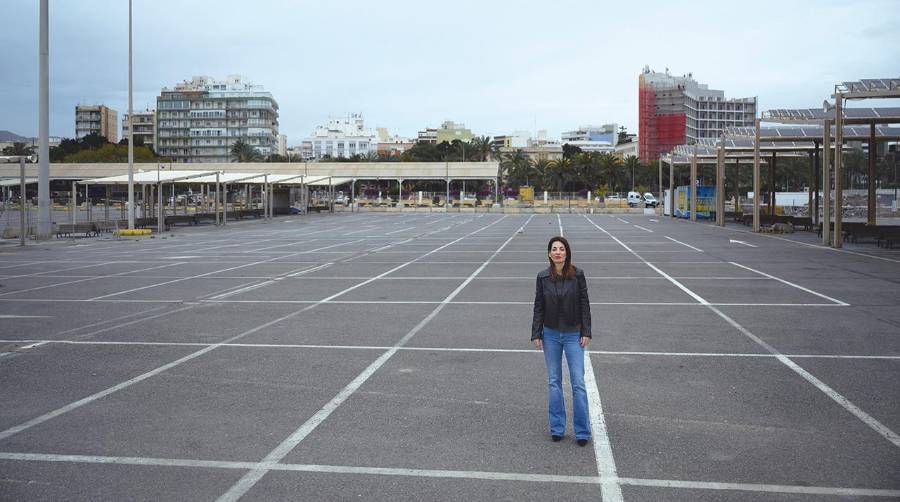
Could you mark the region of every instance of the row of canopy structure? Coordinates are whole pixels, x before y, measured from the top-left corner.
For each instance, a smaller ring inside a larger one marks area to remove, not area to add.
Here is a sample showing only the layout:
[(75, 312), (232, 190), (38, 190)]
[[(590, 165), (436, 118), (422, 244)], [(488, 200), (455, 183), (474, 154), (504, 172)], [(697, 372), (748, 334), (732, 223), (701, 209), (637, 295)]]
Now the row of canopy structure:
[[(200, 185), (202, 196), (206, 199), (212, 198), (214, 206), (214, 218), (217, 225), (227, 222), (227, 202), (225, 198), (230, 185), (243, 185), (246, 196), (244, 200), (250, 200), (254, 191), (253, 187), (258, 186), (263, 208), (263, 218), (270, 219), (273, 215), (273, 190), (275, 186), (327, 187), (331, 192), (337, 186), (351, 182), (349, 178), (281, 174), (209, 171), (162, 170), (155, 172), (138, 172), (133, 175), (133, 183), (140, 188), (142, 201), (154, 201), (158, 228), (164, 228), (164, 188), (167, 183), (172, 186), (174, 195), (174, 186), (181, 184)], [(128, 175), (114, 176), (73, 182), (73, 198), (76, 183), (90, 186), (105, 185), (109, 193), (109, 187), (128, 184)], [(210, 192), (210, 186), (216, 187), (214, 191)]]
[[(816, 224), (822, 224), (823, 244), (839, 248), (843, 245), (841, 232), (843, 191), (842, 182), (842, 149), (845, 141), (868, 141), (869, 157), (868, 171), (867, 224), (876, 225), (875, 158), (876, 142), (900, 142), (900, 127), (890, 127), (889, 124), (900, 124), (900, 108), (845, 108), (845, 100), (852, 100), (900, 97), (900, 78), (870, 79), (840, 84), (835, 87), (834, 106), (827, 103), (820, 109), (770, 110), (757, 119), (754, 127), (727, 127), (719, 138), (701, 138), (693, 145), (679, 145), (668, 154), (661, 157), (659, 165), (660, 188), (662, 185), (662, 164), (669, 164), (669, 201), (674, 201), (674, 167), (690, 165), (692, 186), (697, 178), (698, 163), (715, 164), (716, 197), (715, 201), (716, 225), (724, 226), (725, 164), (734, 164), (736, 180), (741, 160), (753, 162), (753, 231), (760, 232), (760, 165), (765, 162), (768, 168), (769, 214), (775, 214), (775, 173), (778, 157), (808, 155), (810, 159), (808, 202), (810, 215)], [(690, 220), (696, 221), (696, 190), (690, 190)], [(835, 203), (833, 233), (831, 218), (831, 190), (833, 182)], [(819, 221), (819, 189), (822, 194), (823, 221)], [(736, 187), (735, 209), (740, 208), (740, 194)], [(773, 127), (760, 127), (763, 122), (788, 125)]]
[[(300, 186), (308, 201), (308, 188), (327, 189), (333, 202), (335, 187), (350, 184), (351, 199), (355, 199), (356, 181), (397, 180), (401, 199), (403, 194), (403, 182), (412, 180), (441, 181), (446, 183), (448, 202), (451, 182), (468, 180), (493, 182), (496, 193), (500, 190), (497, 181), (499, 162), (387, 162), (345, 163), (211, 163), (190, 165), (198, 170), (186, 170), (187, 164), (136, 163), (132, 180), (143, 201), (155, 201), (158, 226), (163, 229), (164, 217), (163, 197), (166, 185), (200, 185), (205, 200), (211, 197), (215, 205), (215, 221), (223, 224), (227, 217), (225, 195), (229, 186), (243, 185), (249, 201), (251, 194), (259, 194), (267, 219), (273, 215), (275, 197), (273, 187)], [(72, 189), (74, 193), (78, 184), (89, 186), (128, 186), (128, 165), (123, 163), (113, 164), (50, 164), (50, 178), (57, 180), (73, 180)], [(8, 164), (0, 163), (0, 176), (15, 176), (19, 170)]]

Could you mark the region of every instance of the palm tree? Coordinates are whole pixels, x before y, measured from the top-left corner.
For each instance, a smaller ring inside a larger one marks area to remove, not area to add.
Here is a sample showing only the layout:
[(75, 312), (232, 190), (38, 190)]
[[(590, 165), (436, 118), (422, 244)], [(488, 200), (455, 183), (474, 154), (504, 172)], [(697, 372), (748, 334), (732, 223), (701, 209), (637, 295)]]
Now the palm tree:
[(630, 170), (632, 175), (631, 182), (631, 190), (635, 190), (634, 189), (636, 185), (635, 178), (635, 169), (640, 170), (645, 166), (643, 164), (636, 156), (630, 155), (624, 160), (624, 166), (626, 169), (626, 174)]
[(260, 160), (261, 156), (256, 148), (240, 139), (239, 139), (232, 145), (231, 152), (231, 159), (235, 162), (256, 162)]
[(535, 189), (544, 189), (545, 185), (544, 181), (547, 177), (550, 169), (549, 165), (550, 161), (546, 159), (540, 159), (532, 164), (532, 172), (535, 178), (535, 184), (538, 185)]
[(556, 185), (559, 192), (563, 192), (567, 183), (572, 180), (574, 173), (574, 167), (572, 159), (564, 157), (560, 159), (549, 161), (548, 168), (545, 172), (546, 179), (550, 185)]
[(474, 137), (470, 142), (471, 147), (480, 161), (487, 161), (491, 154), (492, 148), (492, 140), (490, 136)]
[(600, 167), (603, 174), (607, 180), (607, 185), (614, 190), (618, 187), (617, 181), (620, 176), (620, 169), (623, 164), (622, 159), (614, 155), (607, 153), (601, 153), (599, 160)]
[(521, 149), (517, 149), (513, 154), (506, 156), (506, 160), (502, 161), (508, 165), (507, 169), (508, 175), (508, 183), (515, 183), (529, 185), (530, 180), (536, 177), (537, 171), (534, 162)]

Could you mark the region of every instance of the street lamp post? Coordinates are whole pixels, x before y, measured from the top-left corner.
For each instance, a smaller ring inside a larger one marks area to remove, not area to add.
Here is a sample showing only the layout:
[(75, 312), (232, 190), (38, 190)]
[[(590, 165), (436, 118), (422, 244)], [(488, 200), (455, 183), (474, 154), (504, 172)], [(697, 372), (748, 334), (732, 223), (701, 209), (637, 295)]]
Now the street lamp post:
[(128, 43), (128, 113), (129, 121), (128, 148), (128, 229), (133, 230), (135, 225), (134, 196), (134, 163), (133, 140), (134, 125), (133, 112), (133, 83), (132, 60), (132, 0), (129, 0), (129, 20)]

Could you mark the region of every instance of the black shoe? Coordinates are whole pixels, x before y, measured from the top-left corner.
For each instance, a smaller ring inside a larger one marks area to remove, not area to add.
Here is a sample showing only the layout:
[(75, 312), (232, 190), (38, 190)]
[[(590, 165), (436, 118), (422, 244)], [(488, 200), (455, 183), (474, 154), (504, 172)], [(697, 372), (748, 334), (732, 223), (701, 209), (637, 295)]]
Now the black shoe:
[(589, 440), (587, 439), (577, 439), (577, 442), (578, 446), (583, 447), (587, 444)]
[(552, 435), (551, 438), (553, 442), (560, 442), (563, 438), (563, 436), (556, 435)]

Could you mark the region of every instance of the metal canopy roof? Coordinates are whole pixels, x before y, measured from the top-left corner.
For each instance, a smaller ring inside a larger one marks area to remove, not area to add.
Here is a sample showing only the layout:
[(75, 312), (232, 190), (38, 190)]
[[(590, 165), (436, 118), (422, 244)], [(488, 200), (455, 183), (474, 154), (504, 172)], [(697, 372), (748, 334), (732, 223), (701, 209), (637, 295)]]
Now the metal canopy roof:
[[(133, 173), (133, 180), (134, 184), (147, 185), (155, 184), (159, 182), (168, 183), (197, 178), (210, 175), (215, 176), (216, 171), (189, 171), (167, 170), (161, 170), (159, 171), (141, 171)], [(128, 185), (128, 175), (123, 175), (85, 180), (78, 182), (84, 184), (121, 185)]]
[[(826, 111), (821, 108), (809, 108), (805, 109), (775, 109), (762, 112), (760, 120), (788, 124), (821, 124), (826, 120), (835, 120), (836, 115), (833, 109)], [(883, 108), (843, 108), (843, 124), (889, 124), (900, 123), (900, 108), (894, 107), (887, 107)]]
[[(823, 139), (824, 126), (794, 126), (792, 127), (772, 127), (760, 128), (760, 137), (761, 145), (765, 142), (807, 142)], [(870, 136), (870, 126), (845, 126), (843, 129), (845, 141), (867, 141)], [(875, 125), (875, 140), (886, 141), (900, 141), (900, 127), (892, 127), (881, 125)], [(752, 143), (755, 133), (755, 127), (727, 127), (725, 130), (726, 138), (746, 138)], [(832, 137), (834, 137), (836, 129), (832, 127)], [(714, 142), (719, 141), (714, 138), (709, 138)]]
[[(0, 180), (0, 187), (16, 187), (20, 186), (20, 178), (5, 178)], [(25, 179), (26, 185), (31, 184), (38, 183), (38, 178), (31, 178), (29, 177)]]
[(848, 99), (867, 98), (883, 98), (900, 97), (900, 77), (895, 78), (876, 79), (863, 79), (858, 81), (848, 82), (844, 82), (836, 86), (835, 90), (843, 95), (843, 97)]
[(353, 178), (341, 177), (325, 177), (313, 178), (311, 176), (307, 184), (309, 186), (337, 186), (349, 183), (354, 180)]

